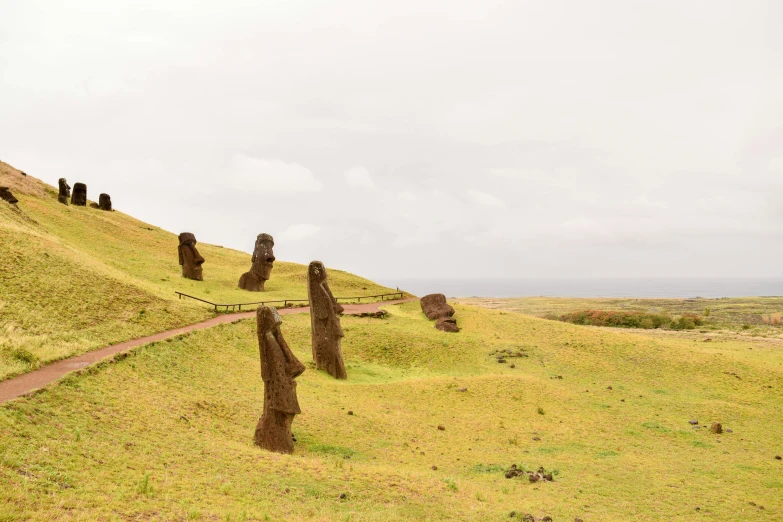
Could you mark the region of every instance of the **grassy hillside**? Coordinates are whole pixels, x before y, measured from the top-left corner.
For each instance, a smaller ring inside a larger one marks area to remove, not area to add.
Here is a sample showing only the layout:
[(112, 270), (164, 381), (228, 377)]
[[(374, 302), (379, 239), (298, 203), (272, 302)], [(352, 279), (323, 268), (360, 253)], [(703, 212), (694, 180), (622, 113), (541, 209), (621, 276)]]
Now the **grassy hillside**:
[[(213, 314), (204, 305), (193, 301), (179, 301), (174, 294), (176, 290), (217, 302), (233, 303), (282, 298), (306, 298), (306, 267), (300, 264), (277, 262), (264, 294), (247, 292), (237, 288), (238, 279), (250, 266), (250, 254), (201, 243), (197, 246), (205, 259), (203, 283), (182, 278), (178, 260), (176, 235), (133, 218), (119, 211), (105, 212), (87, 207), (66, 206), (57, 202), (55, 189), (0, 162), (0, 186), (9, 186), (19, 200), (18, 209), (0, 200), (0, 257), (3, 269), (0, 273), (0, 379), (34, 369), (44, 363), (114, 343), (205, 319)], [(330, 283), (335, 295), (369, 295), (392, 291), (365, 279), (337, 270), (330, 270)]]
[[(246, 320), (145, 347), (124, 359), (66, 379), (61, 385), (0, 407), (0, 520), (436, 520), (519, 520), (524, 512), (558, 521), (667, 520), (775, 520), (783, 518), (783, 462), (774, 458), (783, 453), (783, 352), (773, 344), (732, 341), (705, 343), (681, 339), (657, 339), (624, 331), (590, 328), (466, 306), (456, 306), (461, 334), (438, 333), (414, 303), (389, 307), (389, 320), (344, 318), (344, 350), (350, 380), (340, 382), (310, 368), (297, 380), (302, 414), (294, 421), (295, 456), (273, 455), (252, 446), (252, 434), (263, 403), (254, 322)], [(310, 362), (309, 320), (306, 315), (284, 316), (283, 333), (300, 360)], [(532, 484), (522, 478), (505, 479), (503, 471), (513, 463), (533, 470), (541, 466), (554, 472), (555, 482)], [(717, 435), (690, 427), (690, 418), (706, 426), (718, 421), (734, 432)], [(497, 362), (497, 351), (526, 354)]]

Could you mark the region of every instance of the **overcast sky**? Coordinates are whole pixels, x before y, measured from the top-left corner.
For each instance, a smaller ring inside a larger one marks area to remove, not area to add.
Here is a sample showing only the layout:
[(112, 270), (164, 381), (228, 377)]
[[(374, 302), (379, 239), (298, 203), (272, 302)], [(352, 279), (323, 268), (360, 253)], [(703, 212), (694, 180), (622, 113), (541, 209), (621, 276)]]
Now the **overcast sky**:
[(461, 0), (196, 1), (0, 1), (0, 159), (56, 186), (58, 177), (87, 183), (90, 200), (107, 191), (117, 209), (174, 232), (193, 231), (200, 241), (251, 251), (258, 232), (273, 234), (277, 259), (306, 263), (317, 258), (332, 266), (388, 281), (408, 277), (781, 276), (783, 253), (783, 1)]

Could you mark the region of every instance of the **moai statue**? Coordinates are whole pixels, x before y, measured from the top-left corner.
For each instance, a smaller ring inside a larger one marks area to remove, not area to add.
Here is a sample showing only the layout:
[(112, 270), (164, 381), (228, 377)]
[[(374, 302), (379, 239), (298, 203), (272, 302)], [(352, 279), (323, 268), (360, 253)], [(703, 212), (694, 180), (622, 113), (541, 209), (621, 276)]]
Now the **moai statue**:
[(98, 208), (105, 211), (112, 211), (112, 206), (111, 199), (109, 195), (102, 192), (99, 196)]
[(86, 184), (82, 183), (75, 183), (73, 189), (70, 202), (72, 205), (81, 206), (87, 206), (87, 188)]
[(0, 199), (4, 200), (13, 205), (17, 205), (15, 204), (18, 203), (18, 199), (13, 195), (8, 187), (0, 187)]
[(179, 263), (182, 267), (182, 275), (187, 278), (195, 280), (202, 281), (202, 265), (205, 261), (196, 248), (196, 239), (193, 233), (186, 232), (179, 234), (179, 245), (178, 249), (179, 255)]
[(251, 269), (240, 277), (239, 284), (239, 288), (255, 292), (264, 291), (264, 284), (270, 277), (275, 259), (273, 252), (274, 242), (272, 236), (263, 232), (257, 236), (252, 259)]
[(431, 320), (436, 320), (435, 328), (442, 331), (451, 332), (459, 332), (459, 329), (453, 316), (455, 311), (447, 302), (444, 294), (430, 294), (420, 298), (420, 305), (427, 318)]
[(63, 204), (67, 205), (69, 204), (69, 200), (71, 196), (71, 188), (68, 184), (65, 178), (59, 178), (59, 188), (58, 201)]
[(341, 339), (344, 335), (340, 322), (339, 314), (344, 310), (334, 297), (327, 282), (327, 274), (323, 263), (319, 261), (314, 261), (309, 264), (308, 275), (308, 293), (310, 308), (313, 358), (316, 364), (316, 368), (324, 370), (337, 379), (348, 379), (343, 360), (341, 346)]
[(305, 367), (292, 353), (280, 330), (281, 320), (276, 309), (272, 307), (260, 306), (257, 311), (257, 331), (259, 346), (262, 378), (264, 386), (264, 394), (263, 413), (257, 424), (254, 437), (255, 444), (270, 451), (289, 454), (293, 453), (293, 439), (291, 428), (294, 416), (301, 413), (296, 394), (296, 378), (305, 371)]

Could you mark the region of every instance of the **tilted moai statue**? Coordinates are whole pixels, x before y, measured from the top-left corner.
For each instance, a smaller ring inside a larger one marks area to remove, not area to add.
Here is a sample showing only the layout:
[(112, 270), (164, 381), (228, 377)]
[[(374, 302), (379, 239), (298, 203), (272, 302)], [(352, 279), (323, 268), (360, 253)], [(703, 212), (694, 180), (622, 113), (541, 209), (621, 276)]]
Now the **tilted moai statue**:
[(275, 259), (273, 252), (274, 242), (272, 236), (263, 232), (257, 236), (252, 259), (251, 269), (240, 277), (239, 284), (239, 288), (255, 292), (264, 291), (264, 284), (270, 277)]
[(296, 394), (296, 378), (305, 371), (305, 367), (292, 353), (280, 330), (281, 320), (276, 309), (272, 307), (260, 306), (257, 311), (257, 329), (261, 366), (261, 375), (264, 386), (264, 394), (263, 413), (257, 424), (254, 437), (255, 444), (267, 450), (282, 453), (293, 453), (293, 440), (291, 429), (294, 416), (301, 413)]
[(59, 188), (58, 201), (63, 204), (68, 205), (71, 195), (71, 188), (68, 184), (65, 178), (59, 178)]
[(459, 329), (453, 316), (455, 311), (447, 302), (444, 294), (430, 294), (420, 298), (420, 305), (427, 318), (431, 320), (436, 320), (435, 328), (442, 331), (451, 332), (459, 332)]
[(182, 275), (187, 278), (195, 280), (202, 281), (202, 265), (205, 261), (196, 248), (197, 241), (193, 233), (179, 233), (179, 245), (178, 249), (179, 255), (179, 263), (182, 267)]
[(86, 184), (82, 183), (75, 183), (73, 189), (70, 202), (72, 205), (81, 206), (87, 206), (87, 188)]
[(308, 293), (310, 308), (313, 358), (316, 364), (316, 368), (324, 370), (337, 379), (346, 379), (347, 375), (343, 360), (341, 346), (341, 339), (344, 335), (340, 322), (339, 314), (344, 310), (334, 297), (327, 282), (327, 274), (323, 263), (319, 261), (314, 261), (309, 264), (308, 275)]
[(112, 211), (112, 206), (111, 199), (109, 195), (102, 192), (99, 196), (98, 208), (105, 211)]
[(18, 204), (18, 199), (13, 195), (8, 187), (0, 187), (0, 199), (4, 200), (13, 205)]

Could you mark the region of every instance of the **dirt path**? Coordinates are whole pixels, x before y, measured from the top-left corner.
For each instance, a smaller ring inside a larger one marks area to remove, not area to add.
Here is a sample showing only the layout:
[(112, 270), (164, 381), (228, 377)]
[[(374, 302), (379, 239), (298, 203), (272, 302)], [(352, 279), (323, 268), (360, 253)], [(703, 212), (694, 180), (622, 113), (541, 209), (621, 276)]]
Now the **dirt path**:
[[(190, 332), (236, 321), (242, 319), (255, 317), (256, 311), (221, 315), (202, 322), (105, 347), (80, 355), (61, 360), (25, 374), (5, 380), (0, 382), (0, 404), (4, 403), (43, 387), (59, 379), (69, 373), (87, 367), (100, 361), (139, 346)], [(383, 301), (364, 304), (343, 304), (345, 315), (357, 315), (362, 313), (378, 311), (380, 306), (401, 303), (416, 300), (411, 298), (408, 299)], [(278, 309), (278, 313), (282, 315), (301, 313), (309, 313), (309, 307)]]

